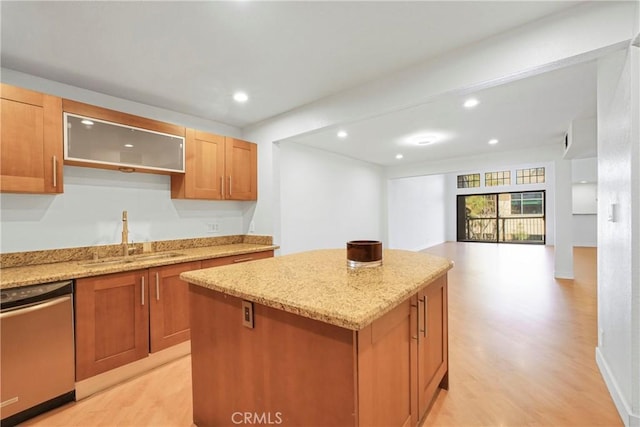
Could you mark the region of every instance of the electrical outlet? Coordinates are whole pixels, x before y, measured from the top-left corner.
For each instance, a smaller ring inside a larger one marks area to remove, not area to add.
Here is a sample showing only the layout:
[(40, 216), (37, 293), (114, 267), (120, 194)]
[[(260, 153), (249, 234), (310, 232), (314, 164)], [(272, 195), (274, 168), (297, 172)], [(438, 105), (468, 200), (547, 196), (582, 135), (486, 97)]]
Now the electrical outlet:
[(210, 233), (215, 233), (219, 232), (219, 223), (208, 223), (207, 226), (207, 232)]
[(598, 331), (598, 346), (601, 347), (602, 347), (604, 343), (603, 344), (604, 336), (604, 330), (601, 328), (599, 328)]
[(253, 221), (251, 221), (249, 227), (249, 233), (255, 233), (255, 222)]
[(243, 326), (253, 329), (254, 327), (254, 320), (253, 303), (249, 301), (243, 300), (242, 303), (242, 312), (243, 318), (242, 322)]

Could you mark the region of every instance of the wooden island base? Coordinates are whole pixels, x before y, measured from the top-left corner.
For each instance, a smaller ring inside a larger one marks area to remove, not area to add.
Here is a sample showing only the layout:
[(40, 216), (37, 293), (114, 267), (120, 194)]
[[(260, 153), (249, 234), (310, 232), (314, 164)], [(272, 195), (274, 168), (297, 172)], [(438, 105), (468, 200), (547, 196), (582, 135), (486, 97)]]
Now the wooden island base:
[(445, 273), (424, 286), (415, 294), (361, 330), (352, 330), (254, 303), (254, 329), (243, 326), (242, 299), (196, 285), (190, 284), (190, 300), (194, 423), (199, 427), (248, 424), (259, 425), (308, 426), (416, 426), (427, 412), (439, 388), (447, 388), (448, 359), (447, 336), (447, 282)]

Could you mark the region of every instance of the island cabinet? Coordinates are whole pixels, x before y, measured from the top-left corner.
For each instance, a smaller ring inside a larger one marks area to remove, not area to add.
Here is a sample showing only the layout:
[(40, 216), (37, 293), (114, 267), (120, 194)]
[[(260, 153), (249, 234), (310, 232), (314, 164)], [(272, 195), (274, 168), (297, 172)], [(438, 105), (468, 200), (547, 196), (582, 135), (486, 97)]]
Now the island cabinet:
[(63, 192), (63, 170), (62, 166), (63, 148), (62, 102), (60, 98), (0, 83), (1, 98), (0, 181), (0, 192), (55, 194)]
[(448, 389), (448, 349), (447, 278), (444, 274), (392, 311), (357, 333), (358, 339), (358, 358), (359, 426), (405, 426), (414, 425), (426, 415), (438, 392), (438, 388)]
[[(447, 261), (400, 251), (385, 251), (384, 266), (355, 271), (347, 268), (342, 250), (339, 258), (330, 250), (284, 256), (248, 263), (185, 273), (181, 277), (190, 282), (193, 408), (194, 424), (199, 427), (232, 425), (240, 423), (275, 424), (287, 426), (369, 426), (400, 427), (417, 426), (425, 416), (439, 389), (448, 387), (447, 304), (447, 270), (452, 267)], [(393, 297), (400, 300), (388, 306)]]
[(75, 298), (76, 340), (76, 382), (146, 357), (150, 354), (190, 339), (188, 295), (188, 285), (178, 278), (182, 272), (200, 269), (200, 261), (84, 278), (76, 280)]
[(186, 129), (186, 161), (185, 174), (172, 176), (172, 198), (219, 200), (257, 200), (257, 145), (249, 142), (192, 129)]
[(418, 415), (421, 419), (428, 411), (439, 388), (448, 389), (448, 321), (447, 310), (448, 304), (446, 275), (437, 280), (417, 294), (417, 302), (418, 332), (416, 341), (418, 342), (417, 357), (418, 399)]

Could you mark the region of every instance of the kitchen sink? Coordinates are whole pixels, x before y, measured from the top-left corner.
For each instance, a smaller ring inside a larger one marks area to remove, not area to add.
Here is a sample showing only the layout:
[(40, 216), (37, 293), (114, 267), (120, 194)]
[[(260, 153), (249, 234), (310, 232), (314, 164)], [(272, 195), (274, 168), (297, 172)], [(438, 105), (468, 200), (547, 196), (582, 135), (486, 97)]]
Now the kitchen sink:
[(80, 265), (87, 267), (94, 267), (114, 265), (125, 264), (142, 261), (163, 259), (172, 258), (178, 257), (184, 255), (180, 253), (158, 253), (156, 254), (136, 255), (127, 257), (123, 257), (114, 259), (113, 258), (100, 260), (89, 261), (80, 263)]
[(183, 254), (179, 253), (160, 253), (156, 254), (150, 254), (133, 256), (134, 260), (151, 260), (160, 259), (173, 258), (181, 256), (183, 256)]

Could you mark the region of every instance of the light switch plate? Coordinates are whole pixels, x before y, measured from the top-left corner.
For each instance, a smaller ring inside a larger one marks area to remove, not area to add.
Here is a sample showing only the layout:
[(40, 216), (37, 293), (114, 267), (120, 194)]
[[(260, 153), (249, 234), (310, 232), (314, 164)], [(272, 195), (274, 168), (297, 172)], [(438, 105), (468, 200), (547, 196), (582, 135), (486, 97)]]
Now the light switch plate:
[(242, 312), (243, 320), (242, 322), (243, 326), (253, 329), (254, 327), (254, 320), (253, 303), (249, 301), (243, 300), (242, 303)]

